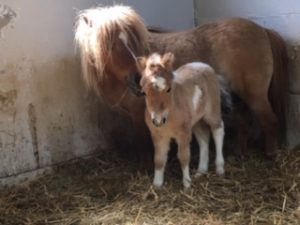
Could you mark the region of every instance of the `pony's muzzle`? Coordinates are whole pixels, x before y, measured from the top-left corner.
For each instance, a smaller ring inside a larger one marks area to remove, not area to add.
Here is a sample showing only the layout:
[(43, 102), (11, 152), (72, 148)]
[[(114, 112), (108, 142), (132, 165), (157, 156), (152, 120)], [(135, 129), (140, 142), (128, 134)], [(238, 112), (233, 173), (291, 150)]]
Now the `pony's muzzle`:
[(160, 127), (166, 123), (167, 121), (167, 117), (166, 113), (164, 113), (161, 115), (157, 115), (154, 113), (151, 114), (152, 123), (155, 125), (153, 126)]
[(153, 117), (152, 122), (156, 127), (160, 127), (166, 123), (167, 119), (166, 117), (161, 117), (160, 119), (154, 118)]

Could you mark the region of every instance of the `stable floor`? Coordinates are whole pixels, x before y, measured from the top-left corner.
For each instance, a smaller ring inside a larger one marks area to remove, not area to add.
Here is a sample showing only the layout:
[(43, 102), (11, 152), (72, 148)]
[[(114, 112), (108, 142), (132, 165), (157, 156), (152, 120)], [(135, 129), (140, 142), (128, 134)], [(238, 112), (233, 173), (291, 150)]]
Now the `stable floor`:
[[(244, 162), (227, 159), (226, 170), (226, 176), (220, 177), (214, 173), (213, 159), (211, 160), (210, 171), (207, 175), (193, 181), (193, 187), (187, 192), (182, 192), (181, 171), (175, 158), (168, 163), (165, 186), (160, 190), (155, 190), (151, 187), (152, 175), (136, 172), (137, 165), (120, 158), (108, 151), (104, 151), (96, 157), (74, 161), (57, 167), (52, 174), (45, 175), (32, 182), (16, 187), (7, 188), (0, 190), (0, 224), (7, 225), (16, 224), (61, 224), (76, 225), (101, 224), (150, 225), (154, 224), (173, 225), (178, 224), (191, 225), (223, 225), (227, 224), (234, 225), (258, 224), (267, 225), (300, 224), (300, 150), (289, 151), (281, 150), (275, 163), (271, 166), (254, 153)], [(196, 167), (196, 158), (192, 163), (192, 168)]]

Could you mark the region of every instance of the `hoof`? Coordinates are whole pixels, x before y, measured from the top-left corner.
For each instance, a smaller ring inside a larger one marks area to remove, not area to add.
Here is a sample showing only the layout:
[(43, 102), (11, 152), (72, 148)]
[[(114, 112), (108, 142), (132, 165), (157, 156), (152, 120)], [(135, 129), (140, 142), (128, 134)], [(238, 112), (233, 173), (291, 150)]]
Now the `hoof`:
[(241, 162), (242, 162), (246, 160), (246, 156), (243, 154), (239, 154), (241, 155), (237, 155), (235, 156), (236, 160), (236, 161)]
[(267, 153), (265, 154), (265, 158), (267, 161), (271, 161), (274, 162), (276, 158), (276, 154), (274, 153)]
[(272, 168), (274, 166), (276, 157), (274, 156), (276, 155), (271, 155), (273, 156), (266, 156), (265, 159), (265, 164), (267, 168)]
[(183, 181), (184, 191), (186, 191), (190, 189), (191, 185), (191, 180), (184, 179)]
[(222, 166), (220, 166), (216, 168), (216, 172), (219, 176), (223, 176), (225, 173), (224, 167)]
[(195, 175), (193, 176), (196, 178), (202, 177), (203, 176), (207, 174), (207, 171), (197, 171)]
[(163, 182), (153, 182), (153, 188), (157, 190), (161, 189), (163, 185)]

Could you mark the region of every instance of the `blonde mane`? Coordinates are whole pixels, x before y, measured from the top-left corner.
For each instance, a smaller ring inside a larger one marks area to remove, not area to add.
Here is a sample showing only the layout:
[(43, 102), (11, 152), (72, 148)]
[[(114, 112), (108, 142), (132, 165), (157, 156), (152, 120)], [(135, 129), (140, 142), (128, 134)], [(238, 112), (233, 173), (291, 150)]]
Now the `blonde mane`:
[(148, 32), (141, 17), (131, 8), (126, 6), (116, 5), (114, 6), (104, 7), (100, 7), (84, 10), (78, 13), (75, 29), (75, 41), (81, 52), (81, 58), (82, 70), (84, 79), (88, 86), (94, 89), (99, 93), (98, 86), (101, 82), (104, 76), (106, 75), (105, 68), (107, 61), (112, 59), (112, 53), (113, 41), (116, 37), (119, 38), (120, 33), (126, 35), (130, 49), (137, 54), (143, 54), (148, 48)]

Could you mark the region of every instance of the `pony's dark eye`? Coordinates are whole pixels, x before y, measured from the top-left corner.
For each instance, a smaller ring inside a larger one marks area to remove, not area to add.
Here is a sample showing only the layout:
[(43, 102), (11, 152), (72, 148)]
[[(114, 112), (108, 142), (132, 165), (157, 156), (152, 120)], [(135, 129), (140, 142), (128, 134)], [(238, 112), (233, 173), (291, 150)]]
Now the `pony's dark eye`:
[(168, 88), (166, 91), (168, 94), (171, 90), (171, 88)]
[(150, 64), (149, 67), (151, 70), (155, 68), (156, 67), (155, 64)]

